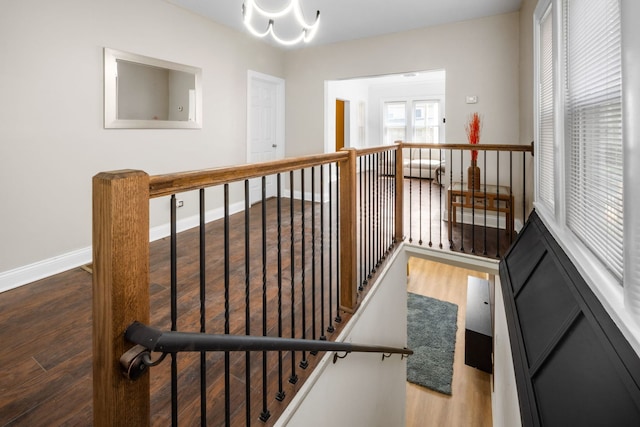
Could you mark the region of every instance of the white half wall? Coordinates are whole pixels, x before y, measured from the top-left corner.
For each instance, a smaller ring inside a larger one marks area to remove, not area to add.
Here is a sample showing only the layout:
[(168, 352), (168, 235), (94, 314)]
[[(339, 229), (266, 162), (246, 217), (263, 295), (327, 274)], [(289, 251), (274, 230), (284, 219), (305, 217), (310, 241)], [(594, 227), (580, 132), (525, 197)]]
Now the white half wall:
[[(333, 364), (333, 352), (325, 354), (318, 366), (296, 395), (276, 424), (277, 427), (290, 426), (318, 427), (335, 426), (405, 426), (406, 389), (406, 361), (397, 354), (383, 360), (378, 353), (352, 353)], [(402, 244), (382, 272), (379, 281), (367, 295), (356, 313), (337, 340), (368, 345), (381, 345), (406, 348), (406, 301), (407, 295), (406, 284), (407, 278), (406, 273), (407, 257)]]
[(494, 339), (494, 365), (492, 399), (493, 427), (517, 427), (521, 426), (520, 410), (512, 355), (505, 310), (503, 295), (499, 276), (495, 275), (495, 284)]

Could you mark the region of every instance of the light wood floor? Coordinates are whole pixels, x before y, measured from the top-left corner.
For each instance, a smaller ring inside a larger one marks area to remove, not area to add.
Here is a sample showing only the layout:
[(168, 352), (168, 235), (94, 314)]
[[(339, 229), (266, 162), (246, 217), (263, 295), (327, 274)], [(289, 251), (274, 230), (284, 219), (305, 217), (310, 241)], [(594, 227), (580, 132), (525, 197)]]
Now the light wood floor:
[(408, 291), (458, 304), (458, 324), (454, 362), (452, 389), (452, 397), (407, 382), (406, 426), (436, 426), (440, 427), (453, 426), (492, 426), (491, 397), (491, 378), (489, 374), (464, 364), (464, 341), (466, 293), (467, 276), (487, 277), (482, 273), (415, 258), (411, 258), (409, 264)]

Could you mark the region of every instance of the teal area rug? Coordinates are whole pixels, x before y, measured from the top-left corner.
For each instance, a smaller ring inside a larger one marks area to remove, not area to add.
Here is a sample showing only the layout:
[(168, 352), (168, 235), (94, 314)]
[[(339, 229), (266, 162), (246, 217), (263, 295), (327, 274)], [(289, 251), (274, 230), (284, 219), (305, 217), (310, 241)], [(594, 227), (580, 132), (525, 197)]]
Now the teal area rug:
[(456, 338), (458, 305), (415, 294), (408, 293), (408, 308), (407, 319), (408, 347), (415, 352), (407, 360), (407, 381), (414, 383), (448, 395), (452, 394), (451, 387), (453, 372), (453, 364)]

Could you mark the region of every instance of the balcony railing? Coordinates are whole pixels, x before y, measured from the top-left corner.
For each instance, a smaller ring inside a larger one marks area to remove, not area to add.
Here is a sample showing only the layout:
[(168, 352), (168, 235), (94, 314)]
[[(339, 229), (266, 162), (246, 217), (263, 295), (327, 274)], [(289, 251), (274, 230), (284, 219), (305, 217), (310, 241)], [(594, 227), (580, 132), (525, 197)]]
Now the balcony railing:
[[(114, 425), (126, 420), (128, 425), (147, 425), (152, 420), (206, 424), (223, 418), (226, 425), (245, 424), (258, 419), (266, 423), (278, 417), (275, 401), (284, 401), (317, 361), (318, 352), (305, 349), (301, 351), (222, 351), (220, 356), (198, 350), (197, 357), (171, 351), (169, 368), (158, 367), (133, 383), (120, 374), (119, 360), (134, 344), (125, 339), (125, 330), (136, 321), (175, 333), (239, 335), (331, 341), (353, 314), (388, 255), (402, 242), (441, 250), (469, 251), (478, 255), (499, 256), (516, 232), (515, 217), (525, 219), (530, 202), (527, 187), (531, 146), (445, 145), (399, 143), (387, 146), (233, 167), (149, 177), (145, 172), (128, 170), (97, 174), (93, 180), (94, 320), (94, 417), (96, 425)], [(149, 245), (149, 200), (161, 197), (168, 205), (169, 238)], [(199, 204), (194, 228), (178, 233), (177, 196), (188, 198), (193, 191)], [(480, 150), (481, 188), (469, 188), (465, 169), (471, 149)], [(414, 178), (412, 165), (402, 159), (435, 159), (435, 149), (442, 165)], [(523, 160), (513, 159), (520, 152)]]

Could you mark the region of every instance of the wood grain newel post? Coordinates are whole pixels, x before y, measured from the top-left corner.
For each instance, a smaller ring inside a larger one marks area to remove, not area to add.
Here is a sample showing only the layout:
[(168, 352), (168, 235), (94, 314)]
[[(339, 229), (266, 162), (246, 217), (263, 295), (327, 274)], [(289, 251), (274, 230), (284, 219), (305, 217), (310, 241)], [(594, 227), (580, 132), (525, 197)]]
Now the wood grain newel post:
[(93, 179), (93, 402), (94, 426), (136, 426), (149, 425), (150, 419), (149, 375), (145, 374), (136, 381), (127, 380), (120, 372), (119, 357), (132, 346), (124, 341), (124, 331), (135, 320), (148, 324), (149, 320), (149, 176), (143, 171), (124, 170), (97, 174)]
[(403, 220), (404, 216), (404, 197), (403, 199), (404, 191), (403, 153), (403, 145), (402, 141), (395, 141), (396, 147), (395, 172), (395, 232), (394, 239), (397, 244), (404, 240)]
[(340, 164), (340, 261), (340, 301), (342, 310), (352, 313), (356, 310), (357, 302), (357, 236), (356, 232), (357, 226), (357, 206), (356, 202), (357, 196), (356, 174), (357, 152), (354, 148), (342, 149), (349, 153), (348, 159)]

